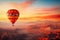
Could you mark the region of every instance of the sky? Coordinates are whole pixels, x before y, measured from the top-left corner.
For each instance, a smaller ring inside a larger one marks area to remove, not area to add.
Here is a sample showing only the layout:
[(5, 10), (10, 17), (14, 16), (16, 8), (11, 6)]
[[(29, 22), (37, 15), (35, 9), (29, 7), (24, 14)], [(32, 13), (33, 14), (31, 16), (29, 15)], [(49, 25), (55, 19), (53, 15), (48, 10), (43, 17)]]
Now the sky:
[(48, 20), (49, 21), (59, 21), (60, 23), (60, 0), (0, 0), (0, 22), (6, 22), (11, 23), (9, 19), (8, 20), (7, 11), (10, 9), (17, 9), (19, 11), (20, 15), (17, 21), (16, 20), (16, 24), (18, 22), (29, 22), (42, 21)]
[[(38, 5), (41, 4), (46, 4), (44, 5), (49, 4), (47, 5), (51, 4), (49, 5), (55, 5), (53, 4), (59, 5), (60, 1), (60, 0), (32, 0), (34, 1), (33, 4), (37, 5), (38, 3)], [(0, 0), (0, 2), (8, 2), (6, 3), (10, 2), (14, 2), (19, 3), (27, 1), (32, 1), (30, 0)], [(36, 3), (37, 4), (35, 4), (35, 3)]]

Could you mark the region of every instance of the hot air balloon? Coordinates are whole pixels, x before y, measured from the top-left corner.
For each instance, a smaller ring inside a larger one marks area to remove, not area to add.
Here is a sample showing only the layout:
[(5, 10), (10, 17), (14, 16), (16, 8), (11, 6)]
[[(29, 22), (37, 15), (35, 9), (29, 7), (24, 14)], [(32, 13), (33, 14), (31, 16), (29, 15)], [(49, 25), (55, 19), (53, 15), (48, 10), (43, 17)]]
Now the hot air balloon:
[(14, 27), (14, 24), (17, 20), (19, 16), (19, 11), (15, 9), (10, 9), (9, 11), (8, 9), (7, 15), (8, 13), (8, 18)]

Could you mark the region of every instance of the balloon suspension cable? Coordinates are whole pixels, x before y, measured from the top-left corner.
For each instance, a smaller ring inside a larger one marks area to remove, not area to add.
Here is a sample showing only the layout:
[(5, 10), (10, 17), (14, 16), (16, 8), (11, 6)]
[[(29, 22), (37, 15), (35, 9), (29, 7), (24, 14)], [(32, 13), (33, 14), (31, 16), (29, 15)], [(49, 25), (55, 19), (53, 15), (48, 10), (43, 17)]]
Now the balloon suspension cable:
[(14, 26), (14, 24), (11, 25)]

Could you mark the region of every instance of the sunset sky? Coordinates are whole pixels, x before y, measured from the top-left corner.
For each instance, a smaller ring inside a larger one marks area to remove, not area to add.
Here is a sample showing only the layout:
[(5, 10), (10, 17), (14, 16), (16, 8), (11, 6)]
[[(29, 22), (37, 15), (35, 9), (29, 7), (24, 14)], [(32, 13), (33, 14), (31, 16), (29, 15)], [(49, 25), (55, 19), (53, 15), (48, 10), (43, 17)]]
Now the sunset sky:
[(19, 19), (15, 22), (27, 22), (40, 21), (46, 21), (44, 20), (53, 21), (60, 21), (60, 0), (0, 0), (0, 22), (6, 22), (11, 23), (9, 19), (8, 20), (7, 11), (10, 9), (17, 9), (18, 10), (20, 14)]
[[(59, 39), (59, 33), (60, 33), (60, 0), (0, 0), (0, 38), (1, 40), (7, 39), (7, 40), (15, 40), (16, 39), (16, 40), (34, 40), (36, 38), (36, 40), (45, 40), (46, 39), (46, 40), (49, 40), (50, 39), (53, 38), (53, 39)], [(16, 11), (11, 11), (10, 9), (15, 9), (18, 10), (20, 15), (17, 15), (16, 13), (14, 14), (12, 12), (16, 12)], [(18, 16), (20, 17), (17, 19)], [(12, 19), (15, 19), (15, 20), (12, 20)], [(14, 24), (14, 21), (16, 21)], [(52, 37), (50, 36), (52, 34)], [(11, 15), (11, 13), (13, 14)], [(16, 21), (16, 19), (18, 20)], [(55, 37), (53, 37), (55, 35)], [(11, 19), (11, 20), (8, 19)], [(54, 38), (57, 37), (57, 38)], [(12, 17), (12, 16), (14, 16)], [(10, 10), (10, 11), (9, 10)], [(10, 13), (11, 12), (11, 13)], [(15, 14), (16, 14), (16, 15)], [(10, 17), (11, 17), (11, 18)], [(12, 21), (11, 20), (12, 20)], [(55, 34), (56, 34), (56, 35)], [(50, 38), (51, 37), (51, 38)]]
[(42, 20), (48, 18), (46, 19), (50, 19), (59, 20), (60, 18), (60, 4), (59, 6), (60, 2), (59, 0), (0, 0), (0, 21), (8, 21), (7, 15), (7, 11), (10, 9), (15, 9), (19, 10), (20, 14), (20, 16), (18, 20), (24, 20), (25, 22), (25, 20), (29, 21), (34, 20)]

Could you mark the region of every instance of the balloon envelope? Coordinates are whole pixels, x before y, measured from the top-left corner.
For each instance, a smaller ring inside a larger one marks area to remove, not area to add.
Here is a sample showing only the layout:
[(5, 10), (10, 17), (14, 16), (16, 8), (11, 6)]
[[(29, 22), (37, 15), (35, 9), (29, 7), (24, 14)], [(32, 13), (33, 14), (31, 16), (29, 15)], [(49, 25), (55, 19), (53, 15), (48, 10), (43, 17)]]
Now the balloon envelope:
[(13, 24), (16, 22), (19, 16), (19, 11), (15, 9), (12, 9), (8, 10), (7, 14), (8, 12), (8, 18), (11, 22)]

